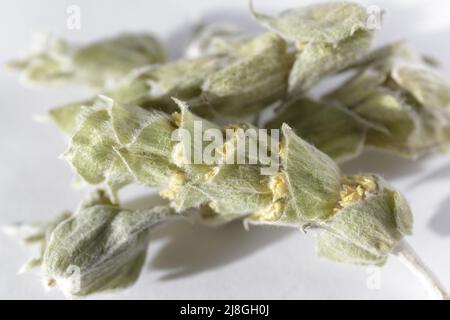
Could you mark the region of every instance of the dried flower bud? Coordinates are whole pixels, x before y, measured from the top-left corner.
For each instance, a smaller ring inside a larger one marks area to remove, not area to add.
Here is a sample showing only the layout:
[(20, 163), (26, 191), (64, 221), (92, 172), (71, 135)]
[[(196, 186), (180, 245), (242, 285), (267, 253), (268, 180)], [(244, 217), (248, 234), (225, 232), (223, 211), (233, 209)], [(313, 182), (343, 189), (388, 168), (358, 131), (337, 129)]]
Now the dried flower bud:
[(336, 261), (357, 264), (382, 265), (399, 241), (406, 235), (411, 234), (412, 224), (412, 215), (406, 200), (397, 192), (393, 190), (379, 177), (373, 175), (345, 177), (342, 182), (339, 204), (334, 213), (327, 221), (317, 224), (317, 251), (320, 256)]
[(174, 215), (174, 211), (168, 207), (156, 207), (150, 210), (141, 210), (133, 211), (122, 209), (104, 201), (104, 195), (96, 201), (90, 201), (82, 206), (74, 216), (61, 222), (52, 233), (46, 248), (43, 263), (43, 267), (47, 285), (51, 287), (57, 285), (67, 297), (79, 297), (94, 293), (124, 288), (134, 283), (138, 277), (145, 259), (149, 238), (149, 230), (159, 223), (166, 220)]
[(82, 47), (76, 47), (59, 39), (45, 38), (40, 48), (23, 59), (9, 63), (8, 65), (23, 71), (24, 77), (28, 80), (40, 83), (49, 83), (73, 81), (79, 83), (85, 83), (95, 87), (102, 88), (110, 85), (133, 69), (141, 66), (163, 62), (165, 58), (164, 50), (156, 38), (148, 34), (124, 34), (101, 41)]

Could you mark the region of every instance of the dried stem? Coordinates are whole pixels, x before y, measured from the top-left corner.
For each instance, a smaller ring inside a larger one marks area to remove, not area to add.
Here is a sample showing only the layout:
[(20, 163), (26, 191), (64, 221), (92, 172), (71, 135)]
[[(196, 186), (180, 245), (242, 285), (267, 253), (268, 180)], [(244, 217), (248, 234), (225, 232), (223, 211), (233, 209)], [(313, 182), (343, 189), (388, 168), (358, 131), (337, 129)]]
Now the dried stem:
[(403, 239), (398, 243), (393, 252), (394, 255), (398, 256), (403, 263), (420, 279), (423, 284), (429, 288), (431, 297), (436, 299), (443, 300), (449, 300), (449, 296), (445, 289), (438, 279), (428, 267), (422, 261), (417, 254), (409, 244)]

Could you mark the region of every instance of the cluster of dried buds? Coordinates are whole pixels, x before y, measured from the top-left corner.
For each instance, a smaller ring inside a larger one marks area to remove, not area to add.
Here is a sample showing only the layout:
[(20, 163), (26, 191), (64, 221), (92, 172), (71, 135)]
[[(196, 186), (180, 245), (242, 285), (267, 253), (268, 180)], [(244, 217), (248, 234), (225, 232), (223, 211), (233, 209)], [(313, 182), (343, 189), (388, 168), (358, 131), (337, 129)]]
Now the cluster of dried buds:
[[(204, 223), (218, 225), (242, 218), (245, 224), (268, 224), (314, 231), (318, 255), (332, 260), (365, 265), (383, 265), (390, 253), (400, 255), (421, 272), (440, 297), (446, 297), (445, 291), (406, 245), (404, 237), (412, 232), (412, 214), (405, 198), (375, 174), (343, 175), (335, 161), (344, 161), (358, 156), (365, 145), (411, 158), (444, 148), (450, 139), (450, 83), (438, 74), (431, 60), (417, 53), (403, 43), (396, 43), (368, 53), (374, 31), (367, 27), (368, 15), (365, 8), (357, 4), (336, 2), (314, 5), (284, 12), (275, 18), (258, 13), (251, 7), (252, 15), (269, 31), (260, 35), (248, 35), (228, 26), (202, 27), (180, 60), (167, 62), (162, 45), (151, 35), (123, 35), (83, 47), (77, 47), (60, 40), (48, 40), (41, 49), (9, 65), (21, 70), (28, 80), (41, 83), (70, 82), (83, 83), (100, 90), (100, 95), (52, 109), (49, 115), (70, 138), (70, 144), (64, 155), (80, 178), (87, 184), (99, 188), (73, 213), (64, 213), (48, 223), (16, 226), (10, 230), (18, 232), (28, 242), (41, 243), (41, 256), (26, 263), (26, 269), (41, 265), (49, 287), (57, 284), (67, 296), (83, 296), (102, 291), (123, 288), (135, 282), (143, 265), (151, 231), (154, 226), (174, 218), (193, 218)], [(159, 188), (161, 196), (170, 202), (167, 206), (138, 210), (127, 210), (118, 203), (118, 191), (130, 183)], [(239, 163), (239, 146), (261, 145), (258, 135), (258, 123), (249, 123), (248, 116), (266, 114), (275, 105), (275, 114), (265, 122), (264, 128), (280, 129), (281, 140), (272, 129), (265, 140), (269, 158), (277, 163), (275, 170), (265, 159), (246, 152)], [(307, 93), (324, 78), (342, 72), (351, 72), (349, 79), (319, 99), (310, 98)], [(192, 161), (192, 156), (207, 149), (215, 161), (199, 163)], [(203, 137), (214, 131), (207, 140), (186, 141), (185, 136)], [(231, 119), (238, 123), (223, 127), (222, 123)]]

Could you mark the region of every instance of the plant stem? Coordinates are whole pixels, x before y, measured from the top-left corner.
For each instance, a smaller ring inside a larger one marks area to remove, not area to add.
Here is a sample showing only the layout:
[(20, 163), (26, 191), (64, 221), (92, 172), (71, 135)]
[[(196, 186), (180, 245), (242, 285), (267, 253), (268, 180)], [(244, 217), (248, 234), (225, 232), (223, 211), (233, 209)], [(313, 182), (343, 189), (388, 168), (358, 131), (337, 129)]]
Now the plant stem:
[(428, 267), (422, 261), (417, 254), (409, 244), (403, 239), (397, 245), (394, 249), (393, 254), (400, 258), (401, 261), (420, 279), (423, 284), (429, 288), (431, 297), (435, 299), (444, 300), (449, 300), (449, 296), (445, 289), (438, 279)]

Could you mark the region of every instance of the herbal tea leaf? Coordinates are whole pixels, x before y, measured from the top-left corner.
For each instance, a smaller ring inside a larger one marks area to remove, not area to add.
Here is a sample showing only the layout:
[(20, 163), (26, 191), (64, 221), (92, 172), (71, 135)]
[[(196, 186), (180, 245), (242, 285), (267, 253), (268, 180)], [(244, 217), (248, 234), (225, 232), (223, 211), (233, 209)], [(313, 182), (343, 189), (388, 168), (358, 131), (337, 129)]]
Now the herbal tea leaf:
[(340, 171), (336, 164), (328, 157), (317, 149), (301, 139), (287, 125), (283, 125), (282, 129), (284, 138), (284, 142), (282, 154), (282, 161), (289, 191), (293, 200), (298, 215), (309, 221), (319, 220), (328, 218), (331, 214), (337, 202), (340, 182)]
[(359, 30), (365, 30), (368, 17), (365, 8), (359, 4), (346, 2), (335, 2), (316, 4), (285, 11), (274, 17), (262, 14), (255, 11), (253, 7), (253, 1), (250, 1), (250, 6), (251, 12), (257, 21), (267, 28), (278, 33), (285, 38), (298, 44), (311, 43), (326, 43), (335, 45), (353, 35)]

